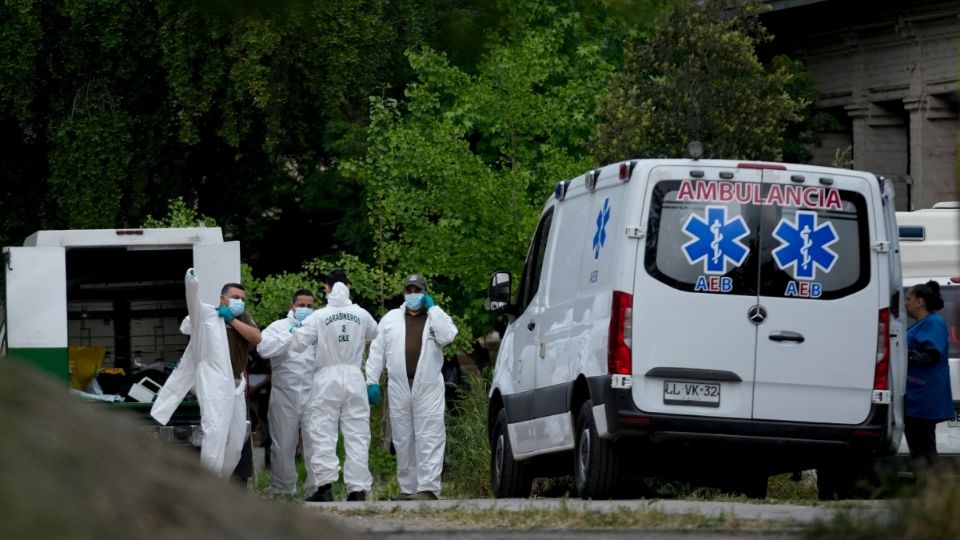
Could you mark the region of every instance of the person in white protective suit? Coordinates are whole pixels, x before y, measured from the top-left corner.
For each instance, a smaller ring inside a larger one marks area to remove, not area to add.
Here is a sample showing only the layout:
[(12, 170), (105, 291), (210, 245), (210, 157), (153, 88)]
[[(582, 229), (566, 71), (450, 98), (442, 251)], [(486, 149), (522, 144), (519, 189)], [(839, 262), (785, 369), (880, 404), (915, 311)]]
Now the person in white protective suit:
[(376, 403), (380, 398), (379, 379), (385, 363), (388, 377), (388, 403), (393, 443), (396, 451), (400, 499), (417, 500), (434, 500), (439, 497), (445, 442), (444, 405), (445, 386), (441, 371), (443, 357), (442, 348), (453, 341), (458, 331), (452, 320), (435, 302), (427, 292), (427, 283), (423, 276), (414, 274), (404, 280), (404, 305), (387, 313), (379, 323), (377, 336), (371, 345), (366, 368), (366, 379), (371, 400)]
[(316, 344), (315, 357), (316, 365), (310, 399), (307, 408), (307, 424), (304, 435), (308, 477), (304, 487), (309, 496), (306, 501), (333, 501), (331, 486), (339, 478), (339, 460), (337, 454), (338, 427), (343, 436), (345, 453), (344, 478), (348, 493), (347, 501), (363, 501), (373, 482), (368, 465), (370, 438), (370, 412), (362, 365), (365, 346), (376, 336), (377, 328), (376, 322), (368, 312), (351, 302), (344, 272), (333, 271), (326, 286), (328, 305), (310, 315), (292, 335), (292, 349), (298, 352), (306, 350), (311, 344)]
[(245, 290), (237, 283), (224, 284), (220, 298), (220, 305), (215, 307), (201, 302), (199, 294), (199, 283), (195, 270), (190, 268), (185, 277), (186, 297), (188, 313), (181, 326), (181, 332), (191, 336), (180, 362), (159, 392), (151, 410), (151, 416), (165, 426), (189, 390), (193, 388), (200, 408), (202, 433), (201, 464), (221, 478), (228, 478), (240, 462), (242, 450), (249, 442), (246, 436), (245, 379), (242, 369), (246, 361), (247, 346), (260, 342), (260, 332), (252, 318), (244, 312)]
[(267, 417), (271, 441), (271, 481), (268, 489), (276, 494), (291, 495), (296, 492), (298, 478), (295, 461), (301, 429), (306, 425), (306, 406), (310, 393), (315, 363), (315, 351), (312, 345), (298, 353), (291, 348), (292, 334), (314, 310), (315, 296), (309, 289), (299, 289), (294, 294), (287, 316), (270, 324), (262, 333), (262, 340), (257, 347), (258, 355), (271, 361), (271, 389)]

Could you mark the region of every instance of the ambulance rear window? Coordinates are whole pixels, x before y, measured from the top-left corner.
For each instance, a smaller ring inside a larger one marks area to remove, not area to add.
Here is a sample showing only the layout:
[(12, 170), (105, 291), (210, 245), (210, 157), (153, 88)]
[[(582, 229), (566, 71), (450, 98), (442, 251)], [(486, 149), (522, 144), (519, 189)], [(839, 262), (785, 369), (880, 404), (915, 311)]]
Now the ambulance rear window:
[[(651, 202), (645, 258), (646, 271), (654, 278), (677, 289), (696, 293), (828, 299), (843, 297), (865, 287), (870, 278), (868, 222), (864, 197), (857, 192), (821, 187), (716, 181), (668, 180), (656, 184)], [(695, 182), (713, 182), (708, 188)]]

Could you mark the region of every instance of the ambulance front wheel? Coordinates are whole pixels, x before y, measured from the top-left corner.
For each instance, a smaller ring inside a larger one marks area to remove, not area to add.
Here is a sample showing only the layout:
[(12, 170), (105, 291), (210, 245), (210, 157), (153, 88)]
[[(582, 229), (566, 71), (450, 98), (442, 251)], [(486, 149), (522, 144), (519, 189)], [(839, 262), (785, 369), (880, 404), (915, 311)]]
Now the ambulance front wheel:
[(505, 409), (500, 409), (497, 414), (491, 442), (491, 483), (493, 494), (496, 498), (524, 498), (529, 497), (533, 479), (523, 464), (514, 460), (507, 428), (508, 421)]
[(575, 437), (574, 474), (577, 491), (583, 499), (610, 499), (617, 486), (619, 471), (618, 457), (614, 450), (613, 441), (599, 438), (592, 412), (593, 405), (591, 400), (587, 400), (580, 406)]

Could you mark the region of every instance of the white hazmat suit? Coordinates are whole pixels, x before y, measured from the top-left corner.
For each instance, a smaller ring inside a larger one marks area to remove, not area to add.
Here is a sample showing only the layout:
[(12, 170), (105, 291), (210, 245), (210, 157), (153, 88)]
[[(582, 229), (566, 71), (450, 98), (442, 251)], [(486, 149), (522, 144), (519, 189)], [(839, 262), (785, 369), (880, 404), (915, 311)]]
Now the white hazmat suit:
[(295, 494), (298, 480), (295, 461), (301, 428), (306, 426), (306, 408), (310, 393), (315, 365), (315, 347), (311, 345), (301, 352), (296, 352), (291, 348), (292, 338), (291, 328), (296, 328), (300, 324), (294, 317), (294, 312), (290, 311), (286, 318), (271, 323), (262, 333), (262, 339), (257, 348), (258, 355), (271, 361), (271, 390), (268, 409), (268, 422), (271, 439), (271, 477), (270, 490), (282, 494)]
[(445, 443), (444, 404), (445, 387), (441, 369), (443, 362), (442, 348), (453, 341), (458, 331), (451, 318), (438, 306), (429, 308), (421, 342), (421, 350), (412, 384), (408, 380), (406, 368), (405, 343), (406, 334), (405, 307), (402, 306), (387, 313), (379, 323), (377, 336), (371, 345), (366, 368), (366, 384), (377, 384), (385, 363), (388, 374), (388, 401), (392, 436), (397, 458), (397, 475), (401, 492), (409, 494), (426, 491), (439, 496)]
[(246, 434), (245, 378), (241, 377), (238, 385), (234, 380), (225, 325), (214, 306), (202, 303), (199, 296), (199, 281), (190, 269), (187, 273), (185, 281), (188, 316), (181, 326), (181, 331), (191, 337), (178, 365), (159, 392), (151, 410), (151, 416), (165, 426), (189, 390), (194, 387), (200, 409), (203, 440), (201, 448), (201, 464), (224, 480), (230, 476), (239, 462)]
[(351, 302), (347, 286), (338, 282), (327, 296), (328, 305), (310, 315), (292, 335), (292, 350), (303, 351), (316, 342), (315, 358), (316, 368), (307, 409), (307, 424), (303, 438), (311, 442), (307, 457), (308, 478), (304, 487), (306, 493), (311, 493), (319, 487), (336, 482), (339, 475), (339, 462), (336, 451), (338, 431), (343, 433), (345, 452), (344, 480), (348, 492), (365, 492), (371, 490), (372, 480), (368, 465), (370, 437), (369, 406), (362, 364), (365, 345), (377, 335), (377, 323), (367, 311)]

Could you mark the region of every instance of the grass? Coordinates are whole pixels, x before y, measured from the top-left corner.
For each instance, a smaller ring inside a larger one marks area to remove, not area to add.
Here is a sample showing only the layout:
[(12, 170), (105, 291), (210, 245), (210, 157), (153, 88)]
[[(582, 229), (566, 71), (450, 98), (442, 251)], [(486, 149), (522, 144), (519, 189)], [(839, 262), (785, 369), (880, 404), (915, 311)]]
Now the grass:
[(794, 479), (793, 474), (785, 474), (771, 477), (768, 482), (768, 490), (766, 502), (774, 504), (819, 504), (816, 479), (812, 471), (801, 471), (799, 479)]
[(484, 374), (472, 373), (466, 374), (466, 385), (458, 390), (460, 398), (454, 408), (447, 416), (447, 435), (444, 477), (450, 487), (443, 494), (457, 498), (478, 498), (491, 496), (490, 475), (490, 451), (487, 430), (487, 396), (490, 373), (488, 369)]
[(804, 537), (813, 540), (954, 540), (960, 537), (960, 479), (955, 471), (938, 470), (927, 475), (922, 483), (904, 492), (901, 498), (889, 501), (883, 506), (882, 520), (875, 515), (865, 515), (853, 512), (839, 511), (831, 521), (820, 523), (808, 529)]
[[(769, 504), (820, 505), (817, 495), (816, 479), (812, 471), (802, 471), (797, 479), (791, 474), (774, 475), (768, 479), (768, 490), (766, 499), (751, 499), (739, 493), (729, 493), (719, 488), (696, 485), (688, 482), (669, 480), (653, 477), (644, 479), (644, 486), (635, 496), (651, 498), (677, 499), (681, 500), (727, 502), (747, 502), (755, 504)], [(534, 487), (534, 495), (552, 497), (564, 495), (572, 496), (575, 491), (572, 477), (563, 477), (544, 482), (538, 480)]]

